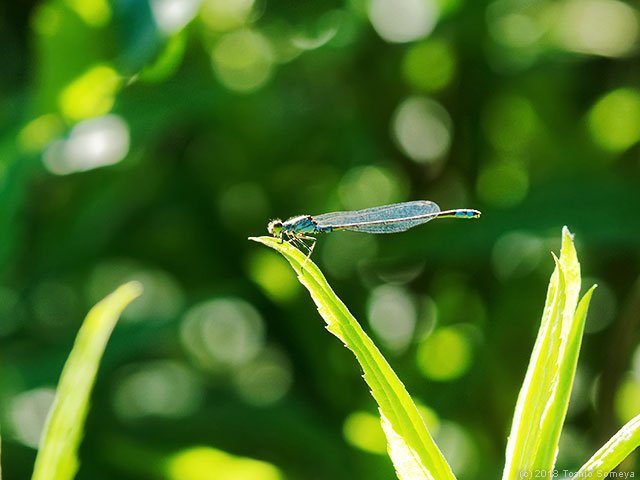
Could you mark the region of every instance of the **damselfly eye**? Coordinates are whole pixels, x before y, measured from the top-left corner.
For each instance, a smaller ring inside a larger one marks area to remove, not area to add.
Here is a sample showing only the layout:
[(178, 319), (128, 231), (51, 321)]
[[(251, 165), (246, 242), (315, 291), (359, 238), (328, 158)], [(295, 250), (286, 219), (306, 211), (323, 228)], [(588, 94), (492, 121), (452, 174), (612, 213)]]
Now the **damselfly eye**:
[(271, 235), (278, 236), (279, 236), (282, 231), (283, 227), (282, 222), (279, 220), (272, 220), (268, 225), (268, 231)]

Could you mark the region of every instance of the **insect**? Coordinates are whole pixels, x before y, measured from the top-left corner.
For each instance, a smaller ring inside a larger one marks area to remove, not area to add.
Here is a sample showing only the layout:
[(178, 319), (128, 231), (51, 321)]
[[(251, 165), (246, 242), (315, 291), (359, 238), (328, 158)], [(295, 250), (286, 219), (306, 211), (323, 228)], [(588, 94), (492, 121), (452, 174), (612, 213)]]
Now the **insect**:
[[(271, 221), (268, 225), (268, 232), (282, 241), (286, 239), (295, 245), (301, 245), (309, 252), (307, 258), (309, 258), (315, 246), (317, 239), (311, 235), (342, 230), (379, 234), (405, 231), (413, 227), (427, 222), (435, 218), (449, 217), (462, 218), (477, 218), (481, 216), (481, 211), (470, 209), (460, 209), (441, 211), (436, 203), (424, 200), (419, 200), (382, 206), (354, 211), (333, 212), (319, 215), (302, 215), (291, 218), (283, 222), (278, 219)], [(308, 240), (312, 242), (311, 246), (307, 246), (302, 240)]]

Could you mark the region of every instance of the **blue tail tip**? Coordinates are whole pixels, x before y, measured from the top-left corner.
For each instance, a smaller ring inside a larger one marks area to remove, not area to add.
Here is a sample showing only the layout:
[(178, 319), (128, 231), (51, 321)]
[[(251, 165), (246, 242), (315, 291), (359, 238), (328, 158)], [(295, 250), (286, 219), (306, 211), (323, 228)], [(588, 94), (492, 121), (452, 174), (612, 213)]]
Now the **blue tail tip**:
[(464, 209), (457, 212), (456, 215), (457, 216), (468, 218), (477, 218), (481, 216), (481, 212), (477, 210), (469, 209)]

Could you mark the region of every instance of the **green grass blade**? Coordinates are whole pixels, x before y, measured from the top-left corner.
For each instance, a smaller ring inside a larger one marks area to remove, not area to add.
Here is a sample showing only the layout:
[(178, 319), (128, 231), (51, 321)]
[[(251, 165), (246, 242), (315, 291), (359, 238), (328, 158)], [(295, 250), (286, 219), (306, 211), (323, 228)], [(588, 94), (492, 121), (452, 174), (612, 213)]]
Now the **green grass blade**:
[(69, 480), (73, 478), (78, 468), (77, 452), (88, 407), (89, 397), (103, 352), (112, 331), (123, 309), (142, 292), (141, 285), (134, 281), (121, 286), (91, 309), (78, 333), (72, 350), (63, 369), (56, 393), (55, 401), (49, 413), (49, 417), (43, 433), (41, 444), (36, 460), (32, 480)]
[(455, 478), (449, 466), (431, 437), (413, 401), (401, 382), (377, 348), (345, 306), (332, 290), (316, 265), (309, 260), (305, 260), (305, 255), (287, 243), (271, 237), (250, 238), (264, 244), (278, 251), (287, 259), (298, 275), (298, 279), (309, 291), (327, 325), (327, 329), (341, 340), (354, 354), (363, 369), (364, 377), (379, 407), (383, 427), (387, 435), (389, 451), (398, 475), (403, 480), (430, 479), (451, 480)]
[(549, 287), (541, 325), (534, 347), (523, 385), (519, 394), (514, 415), (511, 432), (508, 440), (505, 469), (503, 475), (503, 480), (509, 480), (520, 478), (521, 473), (532, 470), (531, 461), (535, 458), (534, 454), (538, 438), (536, 434), (540, 423), (540, 419), (544, 411), (545, 399), (549, 393), (549, 386), (552, 376), (553, 351), (556, 347), (552, 343), (557, 337), (557, 332), (560, 321), (560, 304), (563, 300), (562, 291), (564, 287), (564, 276), (557, 261), (556, 269), (552, 275)]
[(562, 245), (560, 259), (554, 257), (556, 266), (550, 281), (541, 324), (523, 385), (519, 395), (507, 448), (506, 461), (502, 480), (514, 480), (536, 470), (549, 473), (553, 470), (561, 429), (564, 421), (576, 367), (587, 310), (593, 289), (586, 294), (576, 312), (580, 285), (580, 269), (571, 234), (565, 226), (562, 235)]
[(592, 294), (596, 286), (594, 285), (582, 298), (576, 310), (574, 318), (570, 322), (571, 327), (563, 341), (558, 361), (557, 379), (541, 427), (541, 435), (543, 440), (537, 453), (537, 465), (544, 465), (544, 469), (549, 471), (553, 469), (562, 428), (565, 419), (576, 370), (577, 364), (588, 308)]
[(640, 445), (640, 414), (631, 420), (626, 424), (599, 450), (585, 463), (573, 478), (605, 478), (607, 474), (615, 468), (634, 450)]

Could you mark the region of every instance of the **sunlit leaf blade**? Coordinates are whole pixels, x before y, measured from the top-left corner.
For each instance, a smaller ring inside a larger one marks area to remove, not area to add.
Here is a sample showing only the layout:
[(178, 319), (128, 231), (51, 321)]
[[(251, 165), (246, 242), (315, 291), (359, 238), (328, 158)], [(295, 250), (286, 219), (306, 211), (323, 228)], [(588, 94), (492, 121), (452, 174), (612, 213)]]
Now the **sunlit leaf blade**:
[(586, 317), (591, 297), (596, 286), (594, 285), (582, 298), (576, 310), (574, 318), (570, 325), (570, 329), (563, 341), (558, 362), (559, 370), (552, 396), (541, 426), (541, 436), (543, 440), (537, 455), (539, 465), (546, 465), (545, 470), (551, 471), (554, 465), (563, 424), (565, 419), (576, 370)]
[(407, 443), (403, 437), (398, 434), (380, 409), (382, 427), (387, 439), (387, 446), (390, 458), (392, 459), (398, 478), (402, 479), (421, 480), (430, 480), (433, 478), (423, 464), (417, 458), (417, 454)]
[(72, 479), (78, 468), (77, 450), (80, 442), (90, 394), (104, 349), (114, 327), (123, 309), (143, 291), (139, 282), (130, 282), (123, 285), (97, 304), (91, 309), (78, 333), (72, 350), (63, 369), (56, 393), (55, 401), (50, 411), (35, 464), (32, 480), (67, 480)]
[(640, 445), (640, 414), (631, 420), (626, 424), (599, 450), (585, 463), (573, 478), (603, 478), (616, 467), (632, 452)]
[(376, 347), (340, 299), (336, 296), (315, 264), (295, 248), (272, 237), (250, 238), (262, 243), (280, 252), (289, 262), (297, 273), (300, 281), (309, 291), (327, 325), (327, 329), (341, 340), (355, 355), (363, 370), (365, 380), (371, 389), (372, 394), (378, 404), (384, 429), (388, 439), (389, 451), (398, 475), (402, 480), (427, 479), (451, 480), (455, 478), (449, 466), (428, 432), (421, 416), (404, 386)]
[(535, 471), (551, 472), (555, 461), (562, 425), (564, 421), (576, 367), (586, 313), (593, 288), (586, 294), (576, 312), (576, 307), (580, 286), (580, 269), (572, 237), (565, 226), (562, 233), (562, 245), (560, 259), (554, 256), (556, 267), (551, 277), (540, 327), (523, 385), (517, 401), (511, 432), (507, 446), (506, 461), (503, 480), (519, 479), (524, 474)]
[(507, 446), (506, 462), (503, 480), (519, 478), (520, 473), (530, 470), (538, 438), (536, 434), (543, 411), (545, 399), (549, 394), (549, 386), (552, 366), (549, 365), (554, 349), (553, 341), (557, 338), (560, 320), (560, 304), (563, 300), (562, 293), (564, 286), (564, 276), (558, 267), (558, 263), (550, 282), (541, 325), (535, 344), (524, 382), (517, 401), (511, 432)]

